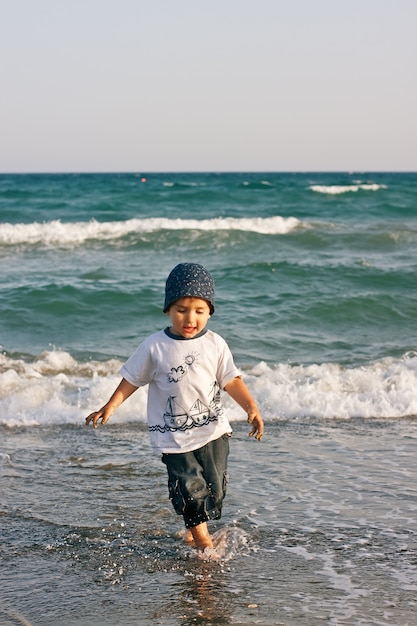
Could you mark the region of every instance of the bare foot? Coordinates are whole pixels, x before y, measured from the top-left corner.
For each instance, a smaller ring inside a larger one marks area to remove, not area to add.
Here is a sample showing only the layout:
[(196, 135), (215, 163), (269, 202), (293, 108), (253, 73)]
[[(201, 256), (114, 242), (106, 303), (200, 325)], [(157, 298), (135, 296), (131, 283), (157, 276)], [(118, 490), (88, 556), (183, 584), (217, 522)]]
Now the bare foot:
[(188, 545), (192, 545), (195, 546), (195, 543), (193, 535), (190, 529), (186, 529), (184, 537), (184, 542), (188, 544)]
[(204, 522), (192, 528), (191, 527), (190, 531), (194, 540), (196, 548), (201, 551), (203, 551), (207, 548), (213, 549), (213, 543), (210, 535), (208, 529), (207, 524), (208, 523)]

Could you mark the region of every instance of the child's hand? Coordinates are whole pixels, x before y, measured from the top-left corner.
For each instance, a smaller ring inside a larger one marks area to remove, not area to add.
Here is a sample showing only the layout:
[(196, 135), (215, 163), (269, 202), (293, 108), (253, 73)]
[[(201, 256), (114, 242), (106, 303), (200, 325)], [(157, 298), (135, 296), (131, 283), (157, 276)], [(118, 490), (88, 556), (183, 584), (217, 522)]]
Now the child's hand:
[(263, 420), (260, 414), (257, 410), (249, 410), (248, 413), (248, 422), (252, 425), (252, 429), (248, 436), (253, 437), (259, 441), (262, 440), (264, 432), (264, 425)]
[(264, 431), (264, 423), (255, 401), (246, 385), (238, 375), (228, 383), (224, 388), (227, 393), (248, 413), (248, 421), (252, 426), (252, 430), (249, 434), (249, 436), (261, 441)]
[(97, 429), (99, 420), (101, 420), (102, 425), (106, 424), (112, 414), (114, 410), (112, 407), (104, 406), (98, 411), (91, 413), (86, 419), (86, 426), (93, 422), (93, 427)]

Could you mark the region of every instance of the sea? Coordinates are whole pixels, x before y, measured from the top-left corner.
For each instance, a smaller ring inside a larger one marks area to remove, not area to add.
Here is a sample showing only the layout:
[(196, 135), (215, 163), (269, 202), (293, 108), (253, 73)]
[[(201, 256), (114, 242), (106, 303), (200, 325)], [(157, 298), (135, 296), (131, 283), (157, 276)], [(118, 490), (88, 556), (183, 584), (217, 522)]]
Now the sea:
[[(133, 173), (81, 174), (1, 174), (0, 183), (0, 624), (35, 626), (202, 626), (217, 625), (340, 626), (344, 625), (413, 626), (417, 620), (417, 174), (396, 172), (244, 173)], [(85, 425), (85, 417), (105, 403), (120, 380), (119, 367), (143, 339), (169, 323), (162, 310), (166, 276), (178, 262), (199, 262), (212, 273), (216, 286), (216, 310), (208, 325), (226, 339), (265, 419), (265, 437), (261, 443), (249, 437), (245, 413), (224, 393), (223, 401), (233, 428), (229, 466), (229, 483), (222, 519), (211, 524), (217, 559), (207, 562), (183, 541), (183, 524), (169, 503), (165, 467), (151, 449), (146, 424), (146, 389), (140, 389), (117, 410), (107, 425), (94, 429)]]

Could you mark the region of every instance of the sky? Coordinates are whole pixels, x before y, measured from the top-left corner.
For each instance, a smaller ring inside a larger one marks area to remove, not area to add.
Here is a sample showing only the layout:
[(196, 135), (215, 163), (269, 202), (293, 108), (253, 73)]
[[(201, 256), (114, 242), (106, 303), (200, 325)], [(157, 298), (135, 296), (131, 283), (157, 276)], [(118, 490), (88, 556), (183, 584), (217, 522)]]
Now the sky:
[(417, 0), (0, 0), (0, 172), (303, 171), (417, 171)]

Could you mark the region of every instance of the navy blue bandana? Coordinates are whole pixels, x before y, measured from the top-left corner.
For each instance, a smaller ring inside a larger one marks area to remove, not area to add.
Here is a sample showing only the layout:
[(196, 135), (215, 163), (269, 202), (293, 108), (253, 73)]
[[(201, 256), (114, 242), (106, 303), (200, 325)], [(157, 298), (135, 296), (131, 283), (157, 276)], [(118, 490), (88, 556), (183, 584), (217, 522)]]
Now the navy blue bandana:
[(168, 277), (166, 282), (164, 310), (165, 313), (173, 303), (177, 300), (184, 297), (194, 297), (206, 300), (210, 306), (210, 314), (214, 314), (214, 281), (212, 276), (203, 266), (193, 263), (179, 263), (171, 272)]

